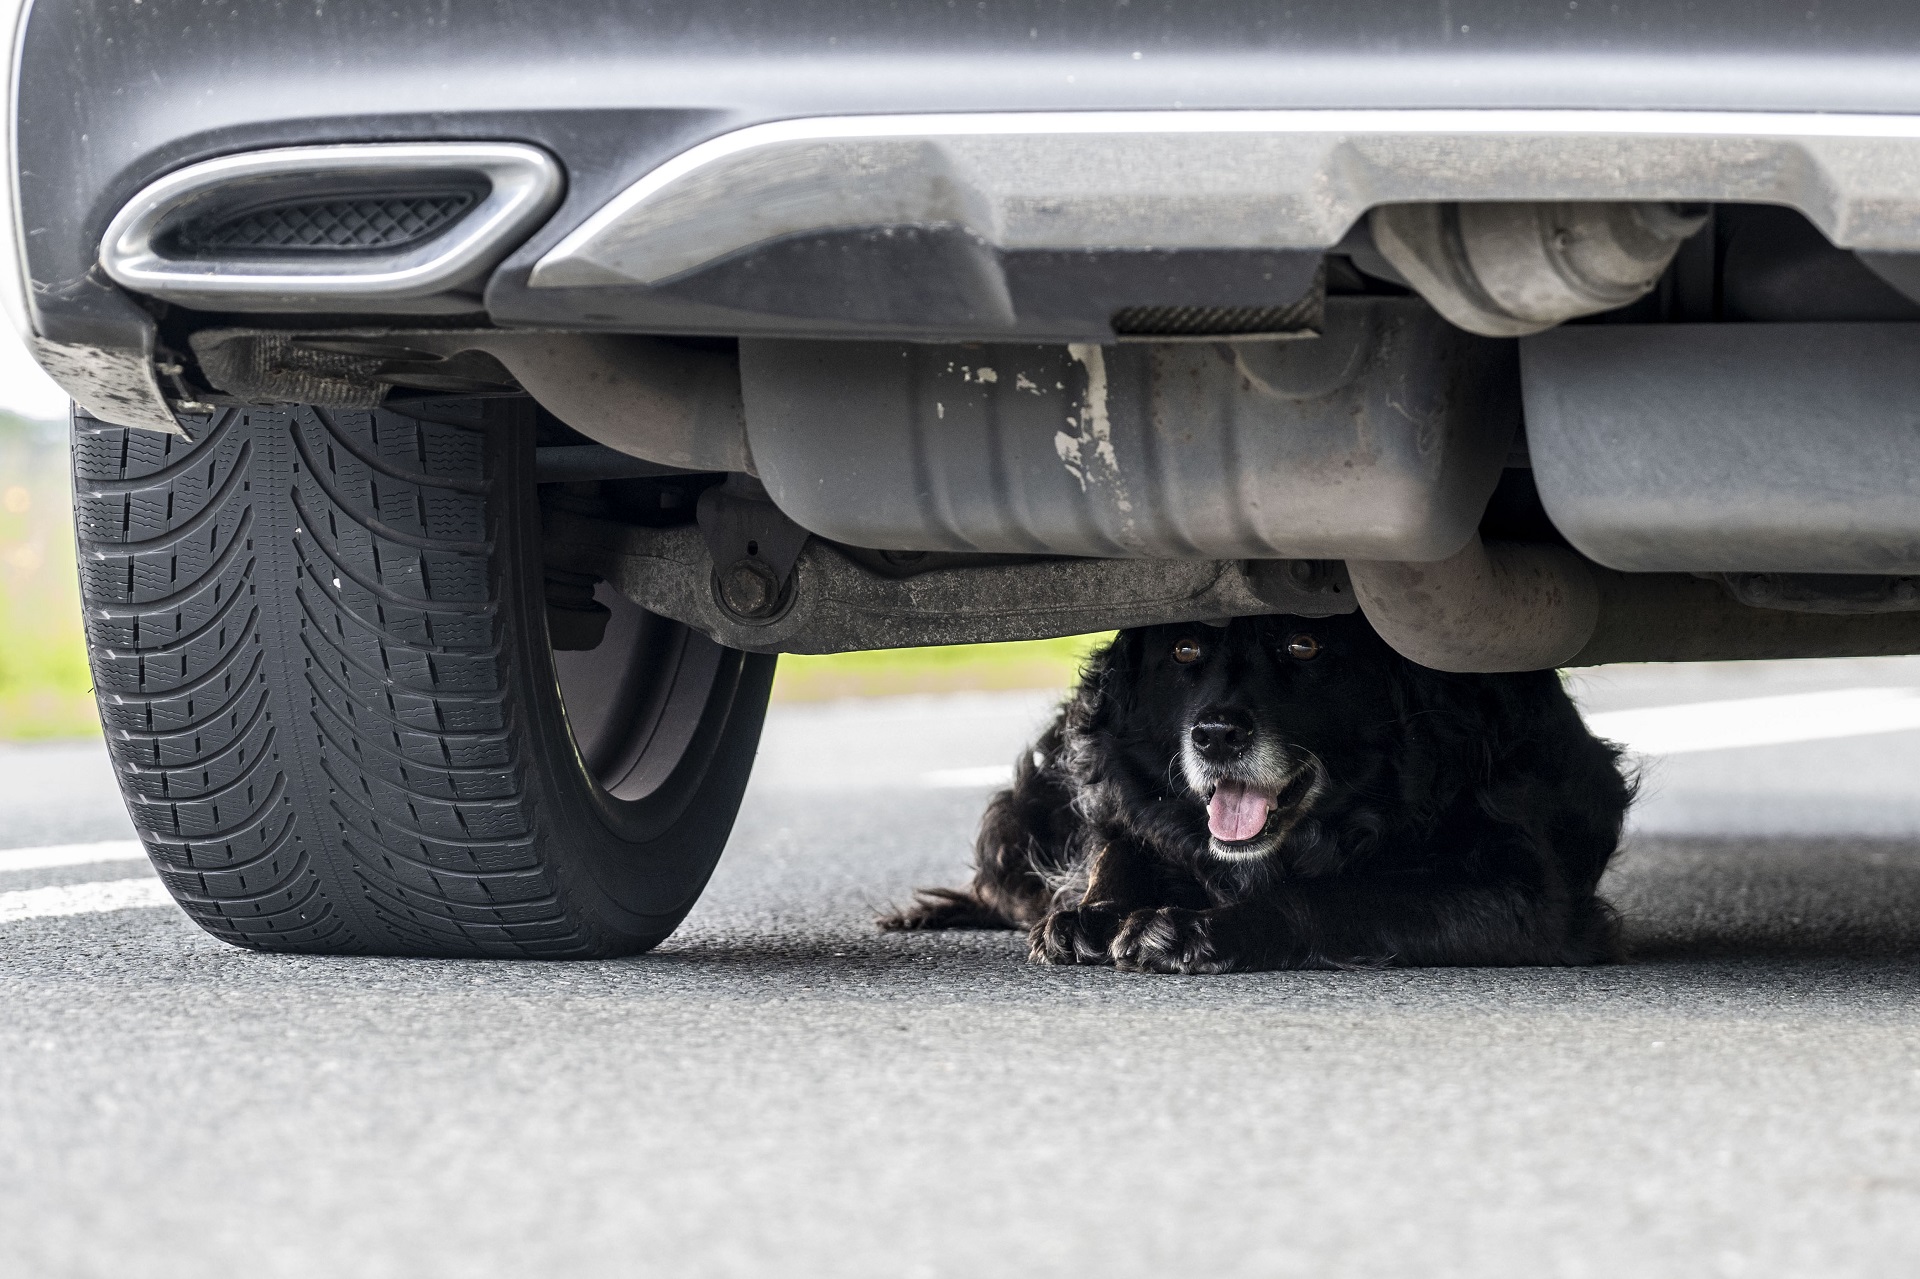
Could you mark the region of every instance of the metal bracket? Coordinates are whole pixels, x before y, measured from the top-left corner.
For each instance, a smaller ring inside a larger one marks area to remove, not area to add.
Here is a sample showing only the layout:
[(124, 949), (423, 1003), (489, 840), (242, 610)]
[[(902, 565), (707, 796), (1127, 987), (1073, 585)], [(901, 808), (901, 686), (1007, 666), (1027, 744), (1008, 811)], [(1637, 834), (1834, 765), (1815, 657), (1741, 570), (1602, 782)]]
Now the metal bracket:
[(1750, 607), (1781, 611), (1842, 615), (1920, 612), (1920, 578), (1906, 576), (1787, 573), (1731, 573), (1700, 574), (1718, 580), (1737, 601)]
[[(773, 612), (762, 618), (747, 618), (720, 600), (712, 548), (704, 528), (627, 526), (556, 508), (550, 515), (544, 536), (547, 564), (600, 577), (644, 608), (694, 627), (719, 643), (753, 652), (822, 653), (1042, 638), (1109, 629), (1282, 612), (1250, 587), (1245, 561), (1085, 559), (981, 556), (966, 564), (957, 556), (905, 577), (879, 571), (824, 538), (807, 538)], [(1314, 617), (1341, 610), (1333, 598), (1323, 596)]]
[(1338, 560), (1292, 559), (1247, 561), (1243, 569), (1249, 586), (1255, 596), (1278, 612), (1309, 618), (1339, 615), (1352, 612), (1358, 607), (1345, 563)]
[(713, 562), (713, 598), (728, 615), (749, 625), (763, 625), (778, 619), (791, 606), (793, 568), (810, 535), (772, 504), (758, 480), (736, 473), (720, 485), (705, 490), (698, 499), (696, 514), (699, 529)]

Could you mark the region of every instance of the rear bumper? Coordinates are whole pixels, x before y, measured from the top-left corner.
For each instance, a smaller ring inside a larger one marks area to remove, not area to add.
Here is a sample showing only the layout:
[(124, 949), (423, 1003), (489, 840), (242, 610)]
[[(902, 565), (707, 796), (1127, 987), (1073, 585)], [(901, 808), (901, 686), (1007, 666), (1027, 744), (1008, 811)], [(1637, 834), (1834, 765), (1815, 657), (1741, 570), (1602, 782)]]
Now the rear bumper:
[[(904, 317), (803, 313), (737, 279), (688, 288), (686, 269), (713, 265), (713, 253), (656, 247), (629, 263), (631, 214), (664, 215), (660, 196), (635, 197), (670, 168), (746, 179), (748, 196), (765, 195), (765, 164), (831, 132), (826, 173), (881, 135), (942, 139), (930, 149), (957, 164), (964, 238), (1008, 253), (1068, 246), (1204, 252), (1207, 244), (1308, 250), (1331, 241), (1370, 201), (1563, 193), (1569, 198), (1756, 198), (1794, 203), (1844, 245), (1894, 249), (1918, 242), (1904, 181), (1920, 78), (1920, 50), (1920, 9), (1893, 3), (1807, 8), (1723, 0), (1683, 7), (1655, 1), (1565, 10), (1506, 0), (1454, 0), (1445, 24), (1393, 4), (1132, 6), (1069, 0), (1037, 16), (1031, 5), (950, 6), (942, 0), (816, 5), (678, 0), (643, 7), (593, 0), (530, 11), (474, 0), (428, 6), (349, 0), (322, 6), (207, 7), (198, 0), (110, 0), (90, 5), (37, 5), (25, 25), (17, 93), (19, 201), (34, 329), (51, 340), (135, 351), (151, 320), (97, 270), (101, 236), (142, 188), (195, 162), (268, 148), (374, 142), (465, 140), (533, 144), (566, 170), (566, 199), (493, 276), (485, 306), (494, 323), (720, 333), (903, 335)], [(711, 230), (720, 256), (764, 241), (742, 209), (709, 189), (673, 207)], [(790, 235), (891, 224), (868, 209), (774, 222)]]
[[(596, 325), (676, 330), (694, 304), (738, 311), (727, 331), (796, 335), (896, 335), (1110, 341), (1109, 314), (1124, 305), (1276, 305), (1297, 296), (1320, 253), (1338, 244), (1370, 208), (1389, 203), (1475, 201), (1658, 201), (1766, 203), (1798, 209), (1840, 247), (1884, 253), (1920, 252), (1920, 116), (1631, 111), (1332, 110), (1018, 113), (805, 118), (736, 129), (673, 156), (608, 202), (533, 263), (524, 292), (503, 286), (489, 300), (501, 318), (551, 323), (575, 296)], [(1265, 255), (1266, 279), (1243, 282), (1241, 295), (1179, 296), (1198, 282), (1108, 268), (1134, 296), (1085, 291), (1064, 303), (1043, 281), (1070, 255), (1145, 256), (1157, 266), (1212, 254)], [(927, 299), (926, 276), (976, 281), (972, 292)], [(837, 245), (835, 278), (821, 278), (805, 268), (823, 242)]]

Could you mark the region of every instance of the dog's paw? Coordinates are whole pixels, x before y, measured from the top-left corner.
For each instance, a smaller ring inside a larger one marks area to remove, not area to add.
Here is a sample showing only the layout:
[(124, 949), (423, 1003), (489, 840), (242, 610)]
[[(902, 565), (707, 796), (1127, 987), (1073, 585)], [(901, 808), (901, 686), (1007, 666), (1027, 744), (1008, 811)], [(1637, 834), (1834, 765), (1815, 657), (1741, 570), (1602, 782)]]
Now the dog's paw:
[(1175, 908), (1136, 911), (1124, 921), (1110, 944), (1110, 960), (1118, 970), (1178, 974), (1208, 974), (1229, 971), (1237, 966), (1233, 956), (1222, 948), (1213, 919), (1207, 912)]
[(1030, 933), (1030, 958), (1033, 962), (1054, 965), (1103, 965), (1110, 962), (1108, 952), (1120, 922), (1117, 913), (1096, 906), (1051, 911), (1034, 925)]

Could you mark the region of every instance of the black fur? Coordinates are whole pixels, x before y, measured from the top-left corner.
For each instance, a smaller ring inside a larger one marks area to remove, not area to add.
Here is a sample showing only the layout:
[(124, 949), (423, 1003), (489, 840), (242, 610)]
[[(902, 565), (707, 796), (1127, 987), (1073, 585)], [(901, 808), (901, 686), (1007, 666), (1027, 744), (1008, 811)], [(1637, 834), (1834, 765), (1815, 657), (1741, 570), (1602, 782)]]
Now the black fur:
[[(883, 929), (1027, 928), (1034, 961), (1177, 973), (1301, 967), (1588, 964), (1617, 958), (1615, 916), (1594, 891), (1616, 845), (1632, 791), (1614, 747), (1590, 735), (1553, 671), (1498, 675), (1451, 675), (1416, 666), (1387, 648), (1359, 614), (1327, 619), (1272, 617), (1125, 631), (1091, 660), (1081, 685), (985, 813), (969, 889), (921, 891), (914, 906), (881, 919)], [(1207, 799), (1222, 776), (1266, 798), (1267, 826), (1239, 843), (1209, 833)]]

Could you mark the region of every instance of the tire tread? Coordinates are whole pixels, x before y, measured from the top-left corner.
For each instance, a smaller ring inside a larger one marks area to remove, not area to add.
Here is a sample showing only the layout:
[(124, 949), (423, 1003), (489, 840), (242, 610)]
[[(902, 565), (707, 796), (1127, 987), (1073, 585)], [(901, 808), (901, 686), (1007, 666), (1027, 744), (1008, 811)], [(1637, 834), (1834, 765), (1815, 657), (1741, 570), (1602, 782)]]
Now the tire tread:
[(574, 918), (534, 836), (533, 802), (516, 738), (494, 503), (500, 457), (479, 401), (440, 401), (412, 411), (222, 410), (191, 441), (75, 417), (76, 511), (88, 636), (109, 744), (139, 830), (166, 886), (202, 928), (236, 945), (273, 950), (564, 957), (606, 950), (587, 922)]

